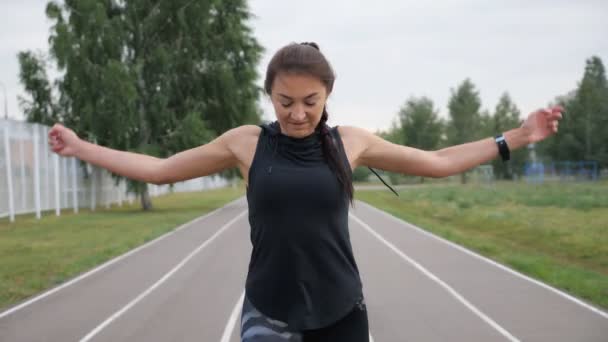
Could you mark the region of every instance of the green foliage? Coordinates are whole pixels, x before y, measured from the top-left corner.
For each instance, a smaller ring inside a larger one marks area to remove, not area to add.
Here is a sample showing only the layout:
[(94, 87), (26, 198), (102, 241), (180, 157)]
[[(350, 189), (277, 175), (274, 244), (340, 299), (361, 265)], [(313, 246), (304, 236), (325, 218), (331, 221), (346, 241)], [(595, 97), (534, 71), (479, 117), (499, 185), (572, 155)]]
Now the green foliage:
[[(520, 126), (520, 111), (512, 101), (508, 93), (505, 92), (501, 97), (495, 109), (494, 115), (489, 118), (489, 131), (487, 136), (493, 136)], [(528, 149), (525, 147), (518, 150), (511, 151), (511, 158), (509, 162), (505, 163), (499, 157), (492, 161), (494, 176), (498, 179), (512, 179), (516, 176), (521, 176), (524, 165), (528, 158)]]
[(442, 132), (442, 123), (438, 116), (437, 110), (434, 107), (432, 100), (426, 97), (417, 98), (412, 96), (401, 109), (398, 115), (400, 120), (401, 126), (400, 132), (402, 136), (401, 141), (406, 145), (425, 150), (435, 150), (439, 145)]
[(367, 167), (358, 167), (354, 170), (353, 175), (353, 182), (363, 182), (368, 181), (369, 176), (373, 174), (372, 173)]
[(564, 117), (559, 126), (559, 133), (555, 136), (538, 144), (540, 154), (549, 160), (562, 161), (569, 160), (573, 161), (580, 160), (594, 160), (599, 162), (600, 168), (608, 168), (608, 116), (608, 84), (603, 63), (599, 57), (594, 56), (587, 60), (584, 75), (576, 90), (557, 98), (556, 102), (565, 107)]
[(20, 80), (24, 87), (26, 92), (30, 94), (31, 100), (19, 96), (20, 105), (24, 110), (27, 122), (38, 122), (49, 126), (57, 120), (57, 111), (56, 104), (52, 96), (52, 89), (49, 83), (46, 71), (46, 57), (42, 54), (37, 55), (29, 51), (18, 53), (18, 58), (20, 65)]
[[(466, 79), (453, 91), (448, 104), (450, 121), (449, 120), (446, 132), (448, 145), (454, 145), (461, 144), (481, 138), (480, 133), (481, 117), (480, 112), (481, 102), (479, 95), (470, 79)], [(461, 174), (461, 179), (462, 183), (466, 183), (466, 172)]]
[[(123, 1), (67, 0), (63, 3), (52, 1), (48, 3), (46, 13), (52, 24), (49, 40), (51, 56), (63, 75), (57, 82), (58, 98), (53, 101), (42, 63), (27, 52), (20, 55), (23, 82), (33, 99), (28, 108), (30, 120), (49, 124), (59, 121), (71, 128), (81, 137), (112, 148), (167, 157), (179, 151), (204, 144), (229, 129), (243, 124), (258, 123), (260, 119), (258, 100), (260, 92), (255, 83), (257, 76), (256, 69), (262, 50), (246, 23), (250, 16), (245, 0), (215, 1), (176, 0), (172, 1), (129, 0)], [(145, 186), (131, 186), (138, 191), (145, 191)]]

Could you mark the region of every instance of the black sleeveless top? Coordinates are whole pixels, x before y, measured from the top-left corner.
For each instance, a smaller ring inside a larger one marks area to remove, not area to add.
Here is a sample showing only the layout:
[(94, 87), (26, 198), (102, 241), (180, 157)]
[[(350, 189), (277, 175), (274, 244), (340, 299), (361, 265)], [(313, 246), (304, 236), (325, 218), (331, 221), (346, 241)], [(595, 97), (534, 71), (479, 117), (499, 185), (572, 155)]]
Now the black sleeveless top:
[[(253, 305), (266, 316), (288, 323), (291, 329), (300, 330), (316, 329), (330, 325), (349, 313), (362, 295), (362, 286), (350, 241), (348, 222), (349, 201), (335, 175), (324, 159), (319, 130), (304, 138), (294, 138), (282, 134), (277, 121), (270, 124), (261, 125), (262, 129), (249, 173), (249, 182), (247, 193), (251, 231), (250, 237), (253, 247), (246, 284), (246, 295)], [(339, 156), (350, 173), (351, 169), (336, 126), (330, 129)]]

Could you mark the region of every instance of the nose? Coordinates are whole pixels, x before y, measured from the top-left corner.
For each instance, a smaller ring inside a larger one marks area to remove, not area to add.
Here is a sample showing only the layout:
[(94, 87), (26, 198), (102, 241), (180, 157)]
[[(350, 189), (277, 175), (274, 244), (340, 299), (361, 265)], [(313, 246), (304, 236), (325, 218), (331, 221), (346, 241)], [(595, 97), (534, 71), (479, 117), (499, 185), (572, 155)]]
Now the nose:
[(293, 111), (291, 112), (291, 116), (293, 120), (298, 121), (302, 121), (304, 120), (306, 116), (306, 112), (304, 106), (300, 104), (296, 104), (298, 105), (295, 105)]

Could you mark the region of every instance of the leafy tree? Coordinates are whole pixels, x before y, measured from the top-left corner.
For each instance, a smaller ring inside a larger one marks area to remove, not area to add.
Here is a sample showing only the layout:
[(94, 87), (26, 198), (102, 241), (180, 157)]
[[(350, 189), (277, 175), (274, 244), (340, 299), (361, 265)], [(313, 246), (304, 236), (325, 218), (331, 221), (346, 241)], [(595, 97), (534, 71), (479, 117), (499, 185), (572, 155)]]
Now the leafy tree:
[[(261, 90), (255, 85), (256, 67), (262, 50), (246, 23), (250, 16), (245, 0), (205, 1), (182, 0), (168, 1), (138, 0), (67, 0), (62, 4), (52, 1), (47, 4), (46, 14), (53, 23), (50, 38), (51, 54), (62, 76), (57, 82), (59, 97), (57, 104), (61, 114), (52, 118), (35, 117), (42, 122), (54, 121), (58, 118), (82, 137), (112, 148), (163, 157), (203, 144), (229, 129), (242, 124), (260, 122), (260, 113), (257, 102)], [(152, 207), (145, 183), (129, 181), (129, 190), (141, 195), (142, 207), (146, 210)], [(28, 64), (22, 64), (22, 70), (27, 70)], [(236, 170), (229, 170), (228, 174), (234, 174)]]
[[(465, 79), (457, 88), (452, 90), (448, 105), (449, 111), (449, 118), (446, 131), (447, 139), (447, 143), (451, 145), (462, 144), (479, 138), (479, 133), (481, 125), (481, 117), (480, 113), (481, 101), (479, 95), (470, 79)], [(461, 173), (461, 182), (464, 184), (467, 180), (467, 172)]]

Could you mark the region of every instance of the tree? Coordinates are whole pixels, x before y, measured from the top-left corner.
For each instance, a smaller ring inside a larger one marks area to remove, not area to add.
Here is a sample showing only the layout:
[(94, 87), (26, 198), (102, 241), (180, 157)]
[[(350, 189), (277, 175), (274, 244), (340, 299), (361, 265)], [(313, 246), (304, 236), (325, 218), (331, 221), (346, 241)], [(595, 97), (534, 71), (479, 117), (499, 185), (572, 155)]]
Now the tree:
[[(496, 107), (493, 115), (490, 119), (490, 136), (501, 133), (520, 126), (520, 112), (516, 106), (512, 101), (508, 93), (504, 92)], [(492, 161), (493, 171), (496, 178), (513, 179), (515, 175), (521, 175), (525, 163), (527, 159), (527, 148), (511, 151), (510, 161), (506, 163), (498, 158)]]
[(602, 167), (608, 166), (608, 148), (606, 144), (608, 140), (606, 132), (608, 132), (608, 86), (606, 78), (605, 69), (600, 58), (595, 56), (587, 60), (584, 76), (577, 90), (575, 98), (571, 107), (574, 113), (580, 118), (578, 130), (581, 134), (584, 147), (583, 158), (587, 160), (594, 160), (599, 162)]
[[(260, 113), (257, 104), (260, 90), (254, 83), (257, 77), (256, 68), (262, 49), (254, 38), (246, 22), (250, 16), (245, 0), (207, 1), (178, 0), (174, 1), (131, 0), (116, 1), (106, 0), (66, 0), (64, 4), (48, 2), (46, 13), (53, 23), (50, 39), (51, 54), (64, 76), (58, 80), (60, 119), (80, 136), (108, 147), (161, 157), (167, 157), (179, 151), (203, 144), (236, 125), (260, 122)], [(145, 183), (129, 181), (129, 190), (141, 195), (142, 207), (146, 210), (152, 207)]]
[[(439, 145), (443, 129), (442, 121), (438, 118), (438, 114), (433, 104), (432, 100), (426, 97), (410, 97), (405, 104), (400, 110), (398, 116), (401, 124), (399, 130), (401, 137), (399, 140), (405, 145), (425, 150), (435, 150)], [(420, 181), (423, 182), (423, 177)]]
[(598, 161), (600, 168), (608, 167), (608, 135), (604, 132), (608, 132), (608, 85), (603, 64), (599, 57), (594, 56), (587, 60), (583, 77), (576, 90), (566, 95), (557, 98), (556, 102), (565, 108), (564, 117), (559, 126), (559, 133), (553, 138), (539, 144), (540, 151), (553, 160), (572, 161), (584, 159)]
[[(452, 89), (448, 105), (450, 118), (447, 125), (446, 135), (448, 144), (453, 145), (469, 142), (479, 137), (480, 133), (480, 126), (481, 118), (480, 113), (481, 101), (479, 95), (470, 79), (466, 79), (454, 90)], [(464, 185), (467, 180), (465, 171), (461, 175), (461, 181)]]
[(51, 125), (58, 120), (58, 114), (57, 105), (52, 96), (52, 87), (49, 82), (46, 70), (46, 56), (41, 53), (36, 54), (31, 51), (17, 53), (20, 66), (20, 80), (24, 87), (26, 92), (30, 94), (31, 100), (19, 96), (19, 102), (24, 111), (27, 122), (37, 122), (47, 125)]

